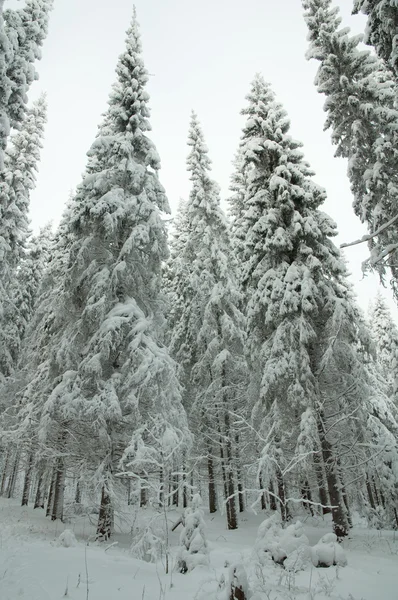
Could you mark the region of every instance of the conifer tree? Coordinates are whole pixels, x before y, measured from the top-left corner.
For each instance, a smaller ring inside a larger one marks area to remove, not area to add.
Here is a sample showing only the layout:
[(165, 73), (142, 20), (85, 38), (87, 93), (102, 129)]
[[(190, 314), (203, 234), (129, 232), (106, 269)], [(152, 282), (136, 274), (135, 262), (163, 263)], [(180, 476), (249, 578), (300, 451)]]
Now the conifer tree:
[(397, 45), (398, 23), (398, 6), (395, 0), (354, 0), (354, 13), (361, 12), (368, 16), (368, 20), (365, 33), (365, 43), (374, 46), (379, 57), (385, 60), (395, 73), (398, 78), (398, 50)]
[(325, 128), (332, 130), (332, 141), (337, 147), (336, 156), (348, 158), (348, 173), (354, 197), (354, 210), (358, 217), (368, 225), (371, 255), (367, 265), (376, 268), (383, 279), (388, 266), (393, 273), (392, 288), (397, 295), (397, 261), (395, 257), (398, 242), (396, 225), (398, 197), (398, 154), (396, 140), (396, 128), (398, 121), (398, 112), (395, 107), (396, 85), (391, 79), (389, 69), (375, 57), (359, 48), (360, 36), (349, 36), (349, 29), (340, 29), (341, 20), (337, 8), (331, 8), (331, 0), (303, 0), (306, 22), (308, 27), (310, 46), (307, 56), (318, 60), (320, 64), (315, 82), (319, 92), (326, 95), (325, 110), (327, 114)]
[(34, 65), (35, 61), (41, 58), (41, 47), (47, 34), (49, 17), (54, 0), (28, 0), (23, 8), (16, 10), (7, 10), (3, 12), (3, 6), (0, 5), (0, 145), (0, 171), (4, 167), (4, 153), (11, 128), (19, 129), (24, 120), (27, 108), (27, 93), (33, 81), (38, 77)]
[[(72, 240), (59, 310), (67, 314), (50, 360), (49, 377), (53, 390), (43, 407), (41, 421), (48, 437), (59, 441), (59, 447), (69, 445), (67, 430), (72, 425), (98, 441), (98, 449), (91, 453), (91, 468), (102, 491), (97, 535), (99, 539), (107, 539), (111, 533), (113, 490), (113, 475), (132, 434), (138, 430), (147, 431), (155, 415), (187, 437), (185, 414), (180, 402), (180, 393), (173, 362), (161, 342), (163, 323), (160, 298), (161, 264), (167, 257), (167, 242), (162, 213), (169, 210), (165, 194), (158, 177), (160, 162), (154, 145), (145, 133), (150, 131), (148, 97), (145, 87), (148, 77), (141, 56), (141, 42), (135, 15), (126, 37), (126, 51), (120, 56), (116, 71), (117, 79), (109, 99), (109, 105), (97, 137), (90, 150), (87, 170), (72, 205), (69, 223)], [(65, 464), (58, 468), (65, 473)]]
[(0, 331), (0, 379), (11, 374), (15, 365), (20, 340), (11, 327), (20, 319), (18, 313), (19, 309), (14, 300), (21, 293), (16, 288), (21, 281), (16, 274), (26, 254), (26, 247), (29, 234), (29, 221), (28, 217), (30, 193), (34, 189), (46, 119), (46, 101), (43, 95), (28, 111), (22, 129), (13, 136), (12, 142), (7, 150), (5, 168), (0, 174)]
[[(290, 125), (285, 112), (261, 76), (257, 76), (252, 84), (247, 107), (242, 112), (247, 118), (240, 145), (247, 183), (242, 212), (239, 219), (241, 225), (240, 238), (245, 240), (242, 271), (242, 284), (248, 299), (247, 317), (249, 361), (254, 382), (253, 423), (261, 423), (262, 439), (268, 440), (262, 450), (260, 468), (267, 483), (275, 479), (283, 518), (288, 518), (284, 471), (297, 457), (316, 452), (325, 468), (335, 531), (340, 538), (348, 532), (348, 520), (341, 491), (342, 484), (336, 460), (342, 433), (330, 435), (331, 421), (337, 409), (348, 416), (346, 435), (350, 435), (349, 411), (361, 409), (360, 400), (364, 391), (361, 381), (361, 366), (354, 349), (358, 334), (358, 318), (346, 277), (345, 265), (331, 239), (336, 233), (334, 222), (319, 209), (325, 198), (325, 192), (311, 180), (312, 172), (303, 158), (300, 144), (289, 136)], [(300, 447), (300, 429), (309, 445), (304, 453)]]
[(230, 244), (226, 219), (221, 210), (218, 185), (209, 177), (210, 161), (196, 114), (192, 114), (188, 141), (190, 152), (187, 161), (192, 187), (184, 215), (179, 220), (183, 225), (172, 247), (173, 263), (171, 264), (173, 285), (181, 312), (175, 321), (171, 337), (170, 350), (182, 368), (182, 380), (185, 387), (185, 404), (195, 425), (194, 430), (204, 445), (201, 451), (207, 455), (210, 512), (214, 512), (216, 508), (215, 483), (215, 471), (218, 461), (221, 466), (229, 529), (235, 529), (237, 525), (235, 498), (235, 448), (236, 432), (232, 424), (231, 413), (238, 410), (245, 380), (245, 363), (243, 355), (244, 333), (244, 318), (238, 307), (241, 300), (237, 285), (235, 271), (236, 267)]
[(398, 372), (398, 330), (397, 326), (393, 320), (391, 313), (382, 295), (378, 293), (369, 315), (370, 326), (376, 348), (376, 360), (380, 370), (383, 380), (387, 386), (386, 391), (388, 397), (394, 401), (398, 408), (398, 384), (397, 380)]

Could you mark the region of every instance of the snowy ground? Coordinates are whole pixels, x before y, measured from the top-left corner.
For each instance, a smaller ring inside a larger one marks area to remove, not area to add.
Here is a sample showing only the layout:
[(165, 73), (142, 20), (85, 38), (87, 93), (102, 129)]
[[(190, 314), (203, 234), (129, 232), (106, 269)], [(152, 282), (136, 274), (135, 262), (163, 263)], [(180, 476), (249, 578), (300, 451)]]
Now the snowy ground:
[[(173, 570), (166, 576), (162, 562), (156, 565), (135, 559), (129, 553), (130, 537), (127, 532), (133, 522), (133, 516), (123, 519), (124, 532), (116, 533), (114, 540), (119, 544), (105, 550), (106, 545), (99, 546), (89, 541), (94, 529), (87, 518), (80, 518), (69, 524), (52, 523), (45, 519), (43, 511), (22, 508), (14, 501), (0, 499), (0, 600), (54, 600), (65, 598), (76, 600), (224, 600), (226, 592), (218, 587), (223, 575), (227, 576), (228, 564), (239, 562), (245, 564), (253, 590), (257, 590), (256, 600), (327, 600), (398, 600), (398, 535), (392, 532), (356, 528), (345, 545), (349, 566), (342, 568), (312, 569), (289, 576), (282, 568), (271, 563), (259, 571), (253, 556), (253, 547), (259, 525), (263, 519), (262, 515), (247, 514), (240, 519), (240, 529), (230, 533), (225, 528), (225, 518), (218, 515), (211, 519), (206, 515), (208, 541), (210, 546), (210, 567), (197, 567), (193, 572), (182, 575)], [(330, 524), (306, 520), (305, 529), (312, 545), (316, 543), (323, 534), (331, 530)], [(78, 539), (77, 547), (57, 547), (56, 540), (65, 528), (73, 529)], [(179, 530), (171, 534), (171, 545), (174, 552), (180, 536)], [(168, 515), (171, 523), (178, 517), (175, 512)]]

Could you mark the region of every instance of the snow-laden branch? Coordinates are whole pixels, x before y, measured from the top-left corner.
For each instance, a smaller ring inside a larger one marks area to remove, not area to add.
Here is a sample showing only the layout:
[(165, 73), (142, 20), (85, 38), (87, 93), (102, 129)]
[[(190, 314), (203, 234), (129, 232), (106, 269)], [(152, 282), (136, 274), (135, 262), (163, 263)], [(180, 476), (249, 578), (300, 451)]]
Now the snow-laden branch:
[(369, 241), (378, 236), (398, 220), (398, 214), (389, 221), (385, 223), (377, 229), (374, 233), (365, 235), (361, 238), (352, 242), (340, 244), (341, 249), (364, 243)]

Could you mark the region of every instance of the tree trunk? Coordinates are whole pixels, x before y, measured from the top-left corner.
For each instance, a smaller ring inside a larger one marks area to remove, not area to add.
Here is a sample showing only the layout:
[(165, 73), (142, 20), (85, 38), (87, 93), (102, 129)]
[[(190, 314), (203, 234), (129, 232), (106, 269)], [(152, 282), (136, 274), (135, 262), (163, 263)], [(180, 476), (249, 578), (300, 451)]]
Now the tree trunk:
[(19, 450), (17, 450), (15, 456), (15, 458), (11, 473), (8, 481), (7, 490), (6, 494), (7, 498), (12, 498), (14, 494), (18, 473), (18, 469), (20, 460), (20, 454)]
[(327, 490), (324, 470), (323, 466), (322, 461), (318, 453), (314, 453), (313, 457), (314, 463), (314, 468), (317, 480), (319, 493), (319, 500), (322, 506), (322, 513), (323, 515), (331, 513), (330, 503)]
[(216, 490), (214, 476), (214, 465), (213, 461), (212, 450), (210, 446), (208, 446), (208, 457), (207, 461), (208, 473), (208, 479), (209, 501), (209, 511), (211, 515), (217, 511), (217, 503)]
[(322, 422), (321, 423), (322, 416), (319, 414), (318, 428), (320, 439), (323, 460), (325, 467), (326, 477), (332, 509), (333, 529), (339, 541), (348, 535), (349, 529), (344, 503), (341, 491), (341, 483), (339, 479), (337, 466), (332, 446), (324, 434)]
[(41, 508), (45, 509), (44, 508), (43, 482), (44, 474), (44, 469), (40, 468), (39, 475), (37, 483), (36, 492), (35, 496), (34, 509)]
[(75, 497), (75, 502), (76, 504), (80, 504), (81, 502), (81, 487), (79, 479), (76, 484)]
[(33, 452), (30, 452), (28, 458), (25, 474), (24, 484), (22, 497), (22, 501), (21, 506), (27, 506), (29, 501), (30, 490), (34, 456), (33, 457)]
[(271, 480), (269, 484), (270, 496), (270, 506), (271, 510), (276, 511), (277, 509), (277, 505), (275, 496), (274, 491), (274, 486), (272, 481)]
[(312, 499), (310, 487), (308, 480), (305, 480), (304, 484), (302, 485), (301, 494), (304, 501), (303, 503), (305, 508), (307, 508), (310, 512), (311, 516), (314, 516), (314, 511), (312, 503), (311, 505)]
[(100, 509), (96, 535), (96, 541), (107, 541), (111, 537), (112, 531), (113, 512), (110, 495), (104, 484), (102, 488)]
[(285, 524), (290, 518), (289, 510), (286, 502), (285, 485), (282, 473), (279, 467), (277, 467), (276, 474), (279, 500), (282, 520)]
[(146, 484), (147, 478), (143, 475), (141, 475), (140, 488), (140, 508), (146, 507), (148, 503), (147, 492), (147, 488)]
[[(261, 494), (261, 508), (262, 510), (266, 510), (266, 502), (265, 498), (265, 494), (264, 490)], [(259, 486), (262, 491), (263, 489), (263, 482), (261, 472), (259, 475)]]
[(1, 483), (0, 490), (0, 496), (3, 496), (4, 493), (6, 488), (5, 487), (6, 482), (10, 465), (11, 457), (11, 453), (9, 449), (8, 449), (6, 453), (6, 455), (3, 467)]
[(174, 474), (172, 478), (172, 505), (178, 507), (179, 503), (179, 479), (177, 474)]
[(188, 504), (188, 497), (186, 479), (186, 466), (184, 461), (183, 466), (183, 486), (182, 495), (183, 507), (184, 509), (187, 508)]
[(371, 508), (376, 510), (376, 506), (375, 502), (371, 485), (368, 475), (366, 475), (366, 486), (369, 500)]
[(55, 487), (57, 475), (57, 471), (55, 467), (53, 467), (50, 486), (48, 496), (46, 512), (46, 517), (51, 516), (53, 511), (54, 495), (55, 491)]
[(64, 459), (58, 456), (56, 466), (56, 476), (54, 488), (54, 497), (51, 515), (51, 520), (63, 520), (64, 491), (65, 485), (65, 468)]

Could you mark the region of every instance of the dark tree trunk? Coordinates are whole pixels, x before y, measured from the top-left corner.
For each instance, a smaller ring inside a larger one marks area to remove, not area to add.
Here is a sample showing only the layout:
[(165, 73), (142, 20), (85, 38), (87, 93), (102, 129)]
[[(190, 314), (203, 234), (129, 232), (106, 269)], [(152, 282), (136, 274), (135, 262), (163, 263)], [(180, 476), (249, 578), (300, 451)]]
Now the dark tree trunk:
[(235, 436), (235, 443), (236, 453), (235, 451), (237, 466), (237, 486), (239, 494), (238, 495), (239, 508), (239, 512), (244, 512), (245, 508), (245, 501), (243, 489), (242, 475), (242, 471), (240, 459), (240, 441), (238, 433)]
[(178, 475), (173, 475), (173, 480), (172, 478), (173, 483), (173, 487), (172, 504), (177, 507), (179, 506), (179, 480)]
[(277, 505), (275, 496), (274, 491), (274, 486), (272, 481), (271, 480), (269, 485), (270, 495), (270, 506), (271, 510), (276, 511), (277, 509)]
[(45, 509), (44, 508), (44, 501), (43, 486), (44, 470), (40, 468), (36, 489), (35, 500), (34, 505), (34, 509), (41, 508)]
[(217, 502), (215, 482), (214, 475), (214, 466), (212, 453), (212, 449), (208, 446), (208, 456), (207, 460), (208, 474), (209, 508), (210, 515), (217, 511)]
[[(324, 434), (323, 426), (321, 420), (317, 422), (322, 452), (323, 462), (324, 462), (329, 495), (332, 507), (332, 515), (334, 532), (339, 540), (341, 540), (348, 535), (349, 529), (349, 525), (346, 514), (343, 497), (341, 491), (341, 483), (339, 479), (337, 466), (332, 447)], [(321, 414), (318, 418), (322, 419)]]
[(1, 482), (0, 491), (0, 495), (3, 496), (6, 488), (6, 484), (11, 458), (11, 453), (9, 449), (8, 448), (6, 455), (3, 467)]
[(46, 514), (47, 517), (52, 515), (53, 509), (54, 497), (56, 480), (57, 478), (57, 471), (55, 467), (54, 467), (52, 471), (51, 481), (49, 490), (47, 503)]
[(366, 475), (366, 485), (369, 501), (372, 509), (376, 509), (376, 506), (373, 494), (371, 483), (370, 483), (368, 475)]
[(285, 524), (290, 518), (289, 511), (286, 500), (285, 485), (282, 473), (278, 466), (276, 473), (277, 482), (278, 488), (278, 492), (280, 508), (282, 520)]
[(64, 460), (62, 457), (58, 457), (56, 464), (56, 476), (54, 488), (53, 503), (51, 514), (51, 520), (63, 520), (64, 491), (65, 485), (65, 469)]
[(183, 467), (183, 486), (182, 495), (183, 507), (184, 509), (187, 508), (188, 504), (188, 493), (186, 479), (186, 467), (184, 462)]
[(75, 502), (76, 504), (80, 504), (81, 502), (81, 488), (80, 481), (77, 481), (76, 485), (75, 496)]
[(20, 460), (20, 453), (17, 449), (11, 473), (8, 481), (7, 490), (6, 494), (7, 498), (12, 498), (14, 494), (18, 473), (18, 469)]
[(144, 475), (141, 475), (140, 488), (140, 508), (146, 507), (148, 503), (147, 492), (147, 487), (146, 483), (147, 479)]
[(311, 492), (310, 487), (308, 480), (306, 480), (302, 486), (301, 493), (302, 497), (304, 501), (303, 503), (305, 508), (309, 510), (311, 515), (314, 516), (314, 514), (313, 505), (311, 504), (312, 500)]
[[(265, 498), (265, 494), (264, 490), (261, 494), (261, 508), (262, 510), (266, 510), (266, 502)], [(262, 491), (264, 489), (262, 477), (261, 472), (259, 475), (259, 486)]]
[(28, 459), (25, 474), (24, 484), (22, 497), (22, 501), (21, 506), (27, 506), (29, 502), (30, 489), (31, 483), (31, 479), (33, 467), (33, 461), (34, 459), (33, 452), (31, 452), (28, 457)]
[(109, 493), (105, 486), (103, 486), (102, 491), (101, 498), (101, 502), (98, 522), (96, 536), (96, 541), (106, 541), (110, 539), (112, 533), (113, 511), (112, 507), (111, 500)]
[(327, 487), (324, 470), (321, 459), (318, 453), (315, 453), (313, 457), (314, 463), (314, 468), (317, 480), (319, 493), (319, 499), (322, 506), (322, 513), (323, 515), (331, 513), (330, 503), (327, 490)]
[(163, 469), (160, 469), (159, 480), (159, 496), (158, 498), (159, 504), (162, 508), (163, 507), (164, 501), (164, 476)]

